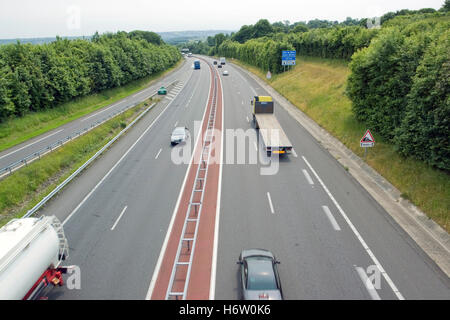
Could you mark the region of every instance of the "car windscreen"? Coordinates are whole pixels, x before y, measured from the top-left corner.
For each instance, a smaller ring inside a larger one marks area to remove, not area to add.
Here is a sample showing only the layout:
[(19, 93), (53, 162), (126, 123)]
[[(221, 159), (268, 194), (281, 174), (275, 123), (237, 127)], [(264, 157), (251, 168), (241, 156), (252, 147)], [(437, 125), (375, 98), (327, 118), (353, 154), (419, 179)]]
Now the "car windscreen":
[(248, 271), (247, 288), (249, 290), (278, 290), (274, 272), (271, 258), (265, 257), (248, 257), (247, 260)]

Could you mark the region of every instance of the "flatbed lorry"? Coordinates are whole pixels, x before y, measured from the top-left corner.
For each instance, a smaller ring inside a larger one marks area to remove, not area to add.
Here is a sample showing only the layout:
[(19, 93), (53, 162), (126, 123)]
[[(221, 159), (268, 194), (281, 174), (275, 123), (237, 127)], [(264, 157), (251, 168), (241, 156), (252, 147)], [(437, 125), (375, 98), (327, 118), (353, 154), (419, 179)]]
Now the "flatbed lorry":
[(274, 103), (272, 97), (268, 96), (255, 96), (251, 103), (253, 107), (252, 114), (253, 112), (253, 123), (256, 129), (258, 129), (264, 145), (265, 151), (269, 157), (273, 154), (283, 155), (292, 153), (293, 146), (281, 126), (274, 114)]

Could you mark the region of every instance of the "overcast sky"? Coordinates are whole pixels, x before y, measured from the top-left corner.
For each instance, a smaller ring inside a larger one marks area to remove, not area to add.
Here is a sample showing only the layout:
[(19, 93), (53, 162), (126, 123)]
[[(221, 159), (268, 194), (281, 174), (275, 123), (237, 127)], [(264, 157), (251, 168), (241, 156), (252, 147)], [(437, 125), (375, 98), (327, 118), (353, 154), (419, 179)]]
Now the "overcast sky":
[(17, 38), (91, 35), (96, 31), (102, 33), (108, 31), (114, 32), (118, 31), (147, 30), (158, 32), (169, 31), (200, 30), (238, 30), (243, 24), (253, 24), (263, 17), (271, 22), (288, 20), (292, 23), (298, 21), (308, 21), (316, 18), (342, 21), (349, 16), (353, 18), (376, 17), (388, 12), (403, 9), (440, 8), (445, 0), (280, 0), (189, 0), (26, 0), (0, 0), (0, 39)]

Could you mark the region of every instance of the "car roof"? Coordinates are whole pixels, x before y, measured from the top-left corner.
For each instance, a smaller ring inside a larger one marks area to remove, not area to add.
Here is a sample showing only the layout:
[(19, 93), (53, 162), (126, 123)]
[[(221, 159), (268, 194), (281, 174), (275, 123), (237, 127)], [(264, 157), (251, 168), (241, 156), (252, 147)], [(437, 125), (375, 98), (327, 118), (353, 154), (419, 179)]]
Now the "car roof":
[(277, 283), (274, 272), (272, 261), (271, 257), (263, 256), (253, 256), (246, 259), (247, 263), (248, 271), (248, 275), (247, 288), (250, 290), (274, 290), (278, 289)]

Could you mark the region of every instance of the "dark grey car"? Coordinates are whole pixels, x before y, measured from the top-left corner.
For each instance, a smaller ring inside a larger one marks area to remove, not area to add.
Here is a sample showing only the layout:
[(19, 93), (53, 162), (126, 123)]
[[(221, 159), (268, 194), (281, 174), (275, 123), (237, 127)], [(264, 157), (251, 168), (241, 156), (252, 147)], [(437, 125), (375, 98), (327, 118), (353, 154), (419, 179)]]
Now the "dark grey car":
[(240, 255), (238, 263), (240, 266), (240, 281), (242, 296), (243, 300), (282, 300), (283, 298), (281, 284), (277, 268), (279, 263), (270, 251), (262, 249), (251, 249), (249, 250), (243, 250)]

